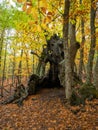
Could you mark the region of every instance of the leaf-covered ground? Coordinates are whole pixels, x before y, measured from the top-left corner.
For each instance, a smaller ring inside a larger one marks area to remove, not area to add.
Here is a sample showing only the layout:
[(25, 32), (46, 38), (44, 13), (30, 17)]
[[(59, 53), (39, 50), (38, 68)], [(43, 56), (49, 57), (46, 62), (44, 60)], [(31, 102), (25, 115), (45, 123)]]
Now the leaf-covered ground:
[(21, 107), (19, 107), (15, 104), (1, 105), (0, 108), (0, 130), (98, 130), (98, 100), (94, 100), (89, 102), (86, 101), (86, 103), (85, 107), (81, 106), (82, 107), (71, 107), (66, 104), (64, 98), (64, 89), (44, 89), (36, 95), (31, 96), (26, 100), (24, 101), (24, 105)]

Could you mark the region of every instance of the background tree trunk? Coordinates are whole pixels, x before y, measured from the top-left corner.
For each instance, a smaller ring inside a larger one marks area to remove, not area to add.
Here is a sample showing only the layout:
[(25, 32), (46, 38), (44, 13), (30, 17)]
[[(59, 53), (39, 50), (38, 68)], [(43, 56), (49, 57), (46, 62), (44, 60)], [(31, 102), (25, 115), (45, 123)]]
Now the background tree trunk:
[(29, 70), (29, 66), (28, 57), (29, 59), (28, 55), (28, 51), (24, 51), (24, 52), (26, 56), (26, 60), (27, 72), (27, 78), (30, 73)]
[(32, 72), (34, 75), (35, 71), (35, 66), (34, 65), (35, 59), (33, 54), (32, 61)]
[[(69, 30), (70, 44), (70, 50), (71, 64), (72, 72), (74, 72), (75, 60), (76, 53), (77, 51), (76, 50), (78, 49), (75, 49), (76, 47), (75, 48), (76, 44), (76, 35), (75, 31), (76, 27), (76, 23), (74, 23), (74, 24), (70, 22), (69, 26)], [(74, 20), (75, 20), (75, 19), (74, 18)]]
[(96, 63), (94, 69), (94, 84), (97, 90), (98, 90), (98, 52), (97, 50), (97, 54)]
[[(85, 35), (84, 24), (84, 20), (82, 16), (81, 18), (81, 32), (82, 38), (80, 52), (80, 56), (79, 69), (78, 76), (79, 74), (79, 79), (82, 80), (83, 69), (84, 65), (83, 58), (84, 60), (84, 47), (85, 39)], [(82, 0), (80, 0), (80, 4), (82, 4)]]
[(18, 68), (18, 78), (17, 76), (18, 80), (19, 85), (21, 83), (21, 79), (22, 67), (22, 62), (23, 50), (21, 50), (21, 57)]
[(4, 38), (4, 34), (5, 30), (4, 29), (1, 33), (0, 38), (0, 80), (1, 92), (1, 97), (3, 95), (3, 91), (2, 82), (2, 63), (1, 65), (2, 61), (2, 51)]
[(16, 51), (13, 47), (13, 55), (14, 55), (13, 59), (13, 63), (11, 64), (13, 64), (12, 73), (12, 84), (16, 83), (15, 82), (15, 73), (16, 61)]
[(71, 89), (72, 85), (72, 71), (71, 67), (70, 54), (70, 47), (68, 41), (68, 35), (69, 21), (69, 15), (70, 1), (69, 0), (65, 0), (64, 15), (64, 19), (63, 32), (64, 46), (64, 58), (66, 59), (65, 62), (65, 89), (66, 99), (70, 99), (72, 92), (72, 87)]
[(90, 19), (91, 33), (91, 42), (89, 54), (88, 58), (87, 71), (87, 79), (86, 80), (87, 84), (90, 84), (92, 80), (92, 74), (93, 62), (95, 50), (96, 42), (96, 36), (95, 27), (95, 23), (96, 11), (93, 6), (93, 4), (94, 0), (91, 0), (91, 15)]
[(76, 31), (75, 33), (76, 27), (76, 22), (75, 17), (74, 20), (75, 22), (74, 23), (70, 22), (69, 25), (69, 34), (70, 42), (72, 45), (76, 43)]
[(5, 48), (4, 61), (3, 65), (4, 63), (3, 67), (2, 78), (2, 86), (1, 84), (2, 88), (1, 91), (2, 89), (1, 94), (3, 97), (3, 93), (4, 81), (6, 77), (5, 75), (6, 63), (7, 50), (7, 44), (9, 43), (6, 43)]
[[(3, 44), (4, 38), (3, 40), (4, 36), (4, 31), (6, 30), (3, 30), (0, 35), (0, 69), (1, 69), (1, 62), (2, 52)], [(0, 70), (0, 71), (1, 71), (1, 70)]]

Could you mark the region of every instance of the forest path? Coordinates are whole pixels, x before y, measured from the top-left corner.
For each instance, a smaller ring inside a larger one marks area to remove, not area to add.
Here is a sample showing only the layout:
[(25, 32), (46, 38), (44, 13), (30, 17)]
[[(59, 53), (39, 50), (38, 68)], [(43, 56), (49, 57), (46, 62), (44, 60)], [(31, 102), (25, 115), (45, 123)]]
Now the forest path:
[(49, 89), (45, 89), (41, 90), (38, 94), (34, 95), (28, 97), (28, 99), (24, 101), (24, 105), (21, 107), (19, 107), (15, 104), (1, 105), (0, 108), (0, 130), (98, 130), (98, 100), (94, 100), (91, 102), (87, 102), (87, 105), (76, 114), (72, 113), (71, 110), (75, 110), (80, 108), (78, 107), (71, 107), (69, 108), (64, 105), (64, 89), (62, 88), (58, 89), (56, 88), (54, 88)]

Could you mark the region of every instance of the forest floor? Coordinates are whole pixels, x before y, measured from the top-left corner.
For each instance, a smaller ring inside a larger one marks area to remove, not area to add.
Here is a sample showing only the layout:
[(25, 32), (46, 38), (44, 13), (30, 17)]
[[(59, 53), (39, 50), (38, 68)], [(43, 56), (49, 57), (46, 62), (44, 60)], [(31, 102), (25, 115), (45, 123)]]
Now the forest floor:
[(98, 99), (96, 99), (92, 101), (86, 101), (86, 105), (84, 106), (71, 107), (67, 104), (65, 103), (64, 94), (64, 89), (62, 88), (58, 89), (56, 88), (52, 89), (45, 89), (41, 90), (38, 94), (30, 96), (24, 101), (24, 105), (22, 107), (18, 107), (16, 104), (0, 105), (0, 130), (98, 130)]

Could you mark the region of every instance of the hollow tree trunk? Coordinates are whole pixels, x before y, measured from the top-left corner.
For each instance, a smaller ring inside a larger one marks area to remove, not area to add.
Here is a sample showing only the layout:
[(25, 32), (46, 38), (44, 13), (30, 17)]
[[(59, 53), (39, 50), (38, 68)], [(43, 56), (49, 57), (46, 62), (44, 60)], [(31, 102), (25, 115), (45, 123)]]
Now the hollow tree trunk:
[(43, 48), (40, 58), (39, 56), (39, 60), (36, 73), (37, 73), (37, 76), (38, 74), (41, 78), (45, 73), (46, 61), (48, 53), (47, 55), (47, 50), (48, 49), (44, 48), (44, 45)]
[(95, 0), (91, 0), (91, 14), (90, 19), (91, 33), (91, 42), (89, 54), (88, 58), (87, 71), (87, 79), (86, 80), (87, 84), (90, 84), (92, 81), (92, 74), (93, 62), (95, 50), (96, 42), (96, 38), (95, 25), (95, 21), (96, 11), (92, 5), (94, 1)]
[(41, 78), (45, 73), (45, 69), (46, 63), (45, 63), (41, 60), (40, 59), (38, 64), (37, 71), (37, 76), (38, 74)]

